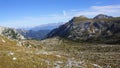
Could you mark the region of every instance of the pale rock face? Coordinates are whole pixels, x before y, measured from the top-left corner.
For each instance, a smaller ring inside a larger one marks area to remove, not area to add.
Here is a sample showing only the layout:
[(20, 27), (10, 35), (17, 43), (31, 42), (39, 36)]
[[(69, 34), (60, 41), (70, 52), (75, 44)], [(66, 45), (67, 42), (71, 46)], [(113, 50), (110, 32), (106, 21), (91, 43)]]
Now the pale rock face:
[(22, 42), (17, 42), (17, 46), (22, 46)]
[(4, 44), (6, 42), (3, 38), (2, 41)]
[(25, 39), (24, 36), (23, 36), (17, 32), (17, 30), (11, 28), (1, 27), (0, 25), (0, 34), (1, 36), (5, 36), (11, 39), (17, 39), (15, 40)]
[(9, 55), (12, 55), (10, 56), (14, 55), (14, 52), (10, 52)]
[(95, 67), (102, 68), (102, 67), (96, 64), (93, 64)]
[(112, 16), (108, 16), (103, 14), (100, 14), (95, 17), (93, 18), (96, 19), (104, 19), (102, 18), (106, 19), (113, 18)]
[(2, 33), (5, 29), (5, 28), (0, 26), (0, 34), (2, 34)]
[(15, 60), (18, 58), (14, 57), (11, 59)]

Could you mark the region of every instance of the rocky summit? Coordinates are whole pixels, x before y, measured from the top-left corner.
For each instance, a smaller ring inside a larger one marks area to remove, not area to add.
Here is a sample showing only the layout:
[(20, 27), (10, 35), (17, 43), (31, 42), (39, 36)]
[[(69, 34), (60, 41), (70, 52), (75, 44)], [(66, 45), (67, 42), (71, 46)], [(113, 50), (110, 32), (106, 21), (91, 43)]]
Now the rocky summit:
[(24, 36), (23, 36), (19, 33), (18, 33), (16, 29), (11, 28), (3, 27), (0, 26), (0, 34), (1, 36), (5, 36), (10, 39), (14, 39), (18, 40), (25, 39)]
[(96, 16), (95, 15), (94, 19), (109, 19), (114, 17), (102, 14), (100, 14)]
[(79, 41), (95, 42), (110, 43), (119, 43), (120, 39), (120, 17), (115, 17), (109, 16), (102, 14), (100, 14), (98, 15), (93, 18), (88, 18), (83, 16), (77, 17), (75, 17), (68, 22), (51, 31), (46, 37), (48, 38), (58, 36), (67, 38), (72, 40)]

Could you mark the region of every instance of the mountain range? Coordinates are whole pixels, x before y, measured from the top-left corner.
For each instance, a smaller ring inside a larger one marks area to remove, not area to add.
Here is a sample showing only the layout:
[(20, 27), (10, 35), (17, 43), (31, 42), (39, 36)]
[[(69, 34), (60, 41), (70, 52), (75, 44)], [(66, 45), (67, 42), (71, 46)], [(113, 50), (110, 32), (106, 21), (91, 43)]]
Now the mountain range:
[(45, 38), (45, 36), (52, 30), (45, 30), (47, 29), (43, 30), (38, 30), (36, 31), (32, 30), (28, 30), (18, 29), (17, 32), (24, 36), (26, 39), (35, 39), (40, 40), (44, 38)]
[[(114, 17), (102, 14), (100, 14), (98, 15), (93, 18), (88, 18), (84, 16), (75, 17), (71, 19), (71, 20), (66, 23), (62, 25), (61, 25), (62, 23), (47, 25), (37, 27), (33, 28), (30, 29), (32, 30), (16, 29), (8, 28), (4, 27), (0, 27), (0, 34), (5, 36), (9, 38), (16, 39), (37, 39), (39, 40), (49, 38), (55, 37), (57, 36), (66, 38), (72, 40), (80, 42), (93, 42), (102, 43), (100, 42), (105, 43), (119, 43), (120, 39), (120, 17)], [(52, 28), (53, 28), (55, 29), (52, 30)], [(51, 29), (47, 29), (50, 28), (51, 28)]]
[(66, 38), (77, 41), (82, 42), (80, 41), (84, 42), (82, 41), (87, 42), (95, 42), (110, 43), (119, 43), (120, 41), (120, 17), (115, 17), (109, 16), (102, 14), (100, 14), (98, 15), (93, 18), (88, 18), (84, 16), (75, 17), (73, 18), (68, 22), (51, 31), (49, 34), (47, 34), (46, 38), (49, 38), (57, 36)]
[(46, 24), (38, 26), (37, 26), (31, 28), (27, 28), (17, 29), (18, 33), (19, 33), (25, 37), (27, 39), (38, 39), (39, 40), (44, 39), (47, 34), (52, 30), (58, 27), (64, 23), (62, 22), (58, 23), (54, 23)]
[(37, 26), (30, 28), (28, 29), (31, 30), (35, 31), (42, 30), (52, 30), (58, 27), (63, 24), (64, 24), (64, 22), (61, 22), (57, 23), (53, 23), (45, 24)]

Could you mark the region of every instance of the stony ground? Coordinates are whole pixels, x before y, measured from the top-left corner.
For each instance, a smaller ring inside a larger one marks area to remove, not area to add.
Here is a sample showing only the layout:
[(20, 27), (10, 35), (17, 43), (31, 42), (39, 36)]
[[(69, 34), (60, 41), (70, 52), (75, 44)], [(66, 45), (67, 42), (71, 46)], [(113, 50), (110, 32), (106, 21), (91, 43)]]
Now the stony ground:
[(64, 39), (60, 38), (54, 38), (41, 41), (32, 40), (28, 40), (18, 41), (10, 40), (4, 37), (0, 37), (0, 68), (120, 68), (120, 45), (116, 45), (100, 44), (83, 43), (79, 43)]

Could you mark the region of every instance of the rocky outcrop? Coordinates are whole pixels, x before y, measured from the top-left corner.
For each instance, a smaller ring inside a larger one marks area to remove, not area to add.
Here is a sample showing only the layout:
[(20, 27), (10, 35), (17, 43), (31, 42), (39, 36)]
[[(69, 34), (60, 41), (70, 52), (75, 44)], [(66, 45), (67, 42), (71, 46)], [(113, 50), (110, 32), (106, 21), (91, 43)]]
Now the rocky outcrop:
[(114, 18), (112, 16), (108, 16), (103, 14), (100, 14), (96, 16), (95, 15), (94, 19), (107, 19)]
[(10, 39), (14, 39), (18, 40), (25, 39), (24, 36), (23, 36), (17, 32), (17, 30), (11, 28), (1, 27), (0, 28), (0, 34), (1, 36), (5, 36), (9, 38)]
[(120, 17), (115, 17), (99, 14), (101, 15), (98, 15), (92, 19), (87, 18), (82, 16), (78, 17), (74, 17), (74, 18), (65, 24), (60, 26), (60, 27), (53, 30), (47, 35), (47, 38), (54, 37), (54, 36), (58, 36), (68, 38), (72, 40), (79, 41), (95, 42), (113, 43), (119, 43), (120, 39)]

